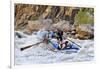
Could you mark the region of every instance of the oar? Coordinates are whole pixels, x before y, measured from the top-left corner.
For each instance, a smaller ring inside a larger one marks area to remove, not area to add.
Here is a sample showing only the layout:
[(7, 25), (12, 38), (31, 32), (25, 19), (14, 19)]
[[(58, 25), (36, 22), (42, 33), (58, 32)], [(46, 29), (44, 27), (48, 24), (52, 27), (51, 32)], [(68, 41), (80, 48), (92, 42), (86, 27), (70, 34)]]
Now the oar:
[(81, 48), (81, 46), (74, 42), (67, 38), (68, 40), (75, 44)]
[(35, 45), (42, 43), (43, 42), (38, 42), (38, 43), (26, 46), (27, 47), (20, 48), (21, 52), (22, 51)]

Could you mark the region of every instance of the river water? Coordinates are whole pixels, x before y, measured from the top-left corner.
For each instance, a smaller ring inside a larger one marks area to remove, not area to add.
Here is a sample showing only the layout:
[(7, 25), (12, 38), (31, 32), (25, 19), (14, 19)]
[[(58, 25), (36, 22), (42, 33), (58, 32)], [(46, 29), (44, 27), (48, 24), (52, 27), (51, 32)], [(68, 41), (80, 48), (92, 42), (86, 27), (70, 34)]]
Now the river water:
[(24, 36), (26, 37), (20, 38), (15, 37), (15, 47), (14, 45), (15, 50), (14, 48), (15, 53), (14, 58), (15, 56), (15, 63), (16, 65), (31, 64), (44, 64), (53, 63), (57, 63), (72, 62), (76, 62), (89, 61), (93, 61), (94, 59), (94, 40), (87, 40), (71, 39), (71, 40), (80, 45), (82, 48), (80, 48), (80, 49), (77, 53), (75, 52), (57, 51), (57, 52), (50, 51), (47, 47), (46, 44), (42, 43), (38, 45), (32, 47), (22, 51), (19, 49), (22, 47), (33, 44), (39, 42), (39, 40), (38, 40), (36, 35), (32, 34), (33, 35), (27, 35), (22, 33), (23, 37)]

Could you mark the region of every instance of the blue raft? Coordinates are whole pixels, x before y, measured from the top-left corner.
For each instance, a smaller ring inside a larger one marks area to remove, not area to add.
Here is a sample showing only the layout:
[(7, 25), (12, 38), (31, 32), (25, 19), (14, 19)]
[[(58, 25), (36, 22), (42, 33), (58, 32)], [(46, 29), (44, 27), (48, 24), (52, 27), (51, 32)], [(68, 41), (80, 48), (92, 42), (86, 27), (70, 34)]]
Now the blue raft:
[(79, 50), (80, 48), (75, 44), (71, 43), (65, 48), (63, 49), (67, 50), (70, 49)]
[[(74, 50), (78, 51), (80, 49), (77, 45), (73, 43), (69, 43), (68, 46), (63, 49), (64, 50)], [(58, 49), (59, 48), (59, 44), (57, 43), (51, 42), (50, 40), (50, 42), (53, 46), (54, 48)]]

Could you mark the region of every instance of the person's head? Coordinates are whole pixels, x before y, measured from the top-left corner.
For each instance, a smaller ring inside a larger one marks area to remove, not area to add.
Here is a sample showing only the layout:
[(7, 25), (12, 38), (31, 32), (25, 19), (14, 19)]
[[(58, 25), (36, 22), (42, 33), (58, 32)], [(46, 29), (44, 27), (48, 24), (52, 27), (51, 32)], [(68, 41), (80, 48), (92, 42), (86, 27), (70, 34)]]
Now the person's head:
[(65, 43), (67, 46), (68, 42), (68, 41), (66, 41)]

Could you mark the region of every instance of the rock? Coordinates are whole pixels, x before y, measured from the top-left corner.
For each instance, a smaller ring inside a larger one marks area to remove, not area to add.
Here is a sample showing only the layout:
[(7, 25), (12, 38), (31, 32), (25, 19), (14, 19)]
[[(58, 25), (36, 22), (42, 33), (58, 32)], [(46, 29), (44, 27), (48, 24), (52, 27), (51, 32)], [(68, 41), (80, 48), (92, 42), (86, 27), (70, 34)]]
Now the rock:
[[(66, 20), (67, 22), (67, 20), (72, 22), (74, 19), (77, 9), (77, 8), (68, 7), (60, 6), (54, 6), (40, 5), (25, 4), (15, 4), (15, 16), (14, 14), (15, 18), (15, 24), (16, 28), (15, 26), (16, 29), (21, 29), (24, 25), (28, 25), (26, 24), (28, 20), (33, 20), (44, 19), (53, 19), (51, 20), (55, 23), (56, 22), (58, 22), (62, 20)], [(49, 20), (45, 21), (47, 22), (48, 21), (51, 22)], [(79, 7), (78, 9), (80, 9)]]
[[(58, 6), (54, 6), (40, 5), (24, 4), (15, 4), (15, 21), (14, 26), (15, 24), (15, 30), (26, 30), (24, 31), (28, 34), (30, 34), (34, 31), (36, 31), (43, 28), (43, 27), (47, 29), (50, 28), (54, 28), (52, 27), (58, 28), (64, 31), (65, 32), (70, 33), (69, 36), (72, 32), (72, 35), (74, 35), (78, 37), (79, 38), (85, 39), (89, 39), (94, 37), (94, 27), (93, 29), (91, 25), (85, 25), (87, 26), (83, 25), (82, 26), (80, 25), (76, 27), (78, 28), (74, 27), (76, 28), (72, 28), (72, 25), (75, 24), (75, 18), (76, 14), (80, 11), (78, 10), (81, 10), (85, 8), (75, 7), (70, 7)], [(76, 33), (73, 31), (71, 30), (77, 30)], [(91, 10), (91, 7), (90, 9), (89, 7), (87, 11)], [(89, 16), (91, 15), (89, 14), (88, 14)], [(92, 18), (94, 17), (92, 16), (91, 16)], [(74, 34), (78, 33), (77, 34), (77, 35)]]
[(87, 24), (80, 24), (82, 25), (78, 25), (76, 28), (77, 36), (76, 34), (77, 38), (82, 39), (90, 39), (94, 38), (94, 36), (93, 25)]
[(30, 34), (34, 31), (37, 31), (43, 28), (47, 29), (51, 26), (52, 22), (52, 20), (48, 19), (44, 19), (46, 20), (38, 20), (32, 21), (28, 21), (28, 24), (26, 28), (26, 32)]
[(20, 31), (15, 31), (14, 33), (15, 37), (20, 38), (26, 38), (27, 36), (27, 35)]
[(45, 19), (41, 20), (42, 24), (52, 24), (54, 22), (50, 19)]
[(25, 27), (26, 27), (26, 24), (27, 26), (29, 16), (26, 14), (22, 14), (24, 15), (20, 16), (20, 19), (16, 19), (15, 22), (15, 29), (21, 29)]
[(53, 24), (53, 27), (58, 28), (64, 31), (65, 32), (69, 32), (67, 31), (71, 30), (71, 24), (70, 26), (69, 21), (62, 20), (62, 21), (57, 22), (59, 23)]

